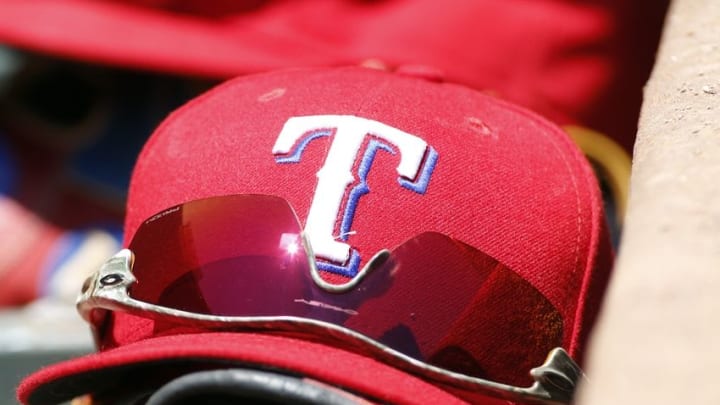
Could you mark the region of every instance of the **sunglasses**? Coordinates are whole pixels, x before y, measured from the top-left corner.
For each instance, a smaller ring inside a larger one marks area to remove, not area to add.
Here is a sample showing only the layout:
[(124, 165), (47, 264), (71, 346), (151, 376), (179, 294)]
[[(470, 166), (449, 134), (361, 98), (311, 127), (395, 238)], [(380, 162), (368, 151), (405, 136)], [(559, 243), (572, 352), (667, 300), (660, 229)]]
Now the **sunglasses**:
[(529, 283), (505, 265), (465, 243), (437, 232), (421, 233), (390, 250), (380, 250), (349, 283), (335, 284), (323, 280), (316, 265), (314, 256), (293, 208), (282, 198), (265, 195), (233, 195), (198, 200), (171, 207), (149, 218), (138, 228), (128, 248), (115, 255), (84, 283), (77, 305), (81, 316), (91, 324), (97, 345), (101, 348), (110, 311), (119, 311), (159, 321), (207, 330), (262, 330), (302, 336), (373, 357), (468, 398), (485, 395), (517, 402), (551, 404), (568, 403), (583, 372), (562, 348), (563, 319), (553, 305)]

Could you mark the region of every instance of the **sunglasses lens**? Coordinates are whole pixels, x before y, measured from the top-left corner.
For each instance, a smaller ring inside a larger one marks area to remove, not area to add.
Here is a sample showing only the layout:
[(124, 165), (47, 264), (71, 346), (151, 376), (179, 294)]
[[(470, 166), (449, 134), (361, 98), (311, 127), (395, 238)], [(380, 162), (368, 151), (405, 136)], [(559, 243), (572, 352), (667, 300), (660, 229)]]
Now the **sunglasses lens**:
[(561, 316), (552, 304), (530, 284), (516, 273), (489, 256), (468, 245), (438, 233), (428, 232), (419, 235), (397, 247), (382, 265), (370, 273), (360, 286), (345, 297), (335, 297), (328, 295), (325, 299), (336, 306), (346, 308), (354, 302), (355, 316), (346, 317), (340, 323), (411, 357), (457, 373), (522, 386), (532, 383), (527, 371), (542, 363), (550, 350), (562, 345), (563, 322)]
[(263, 315), (277, 315), (277, 309), (285, 303), (267, 304), (269, 297), (297, 297), (303, 287), (302, 280), (309, 272), (308, 259), (302, 243), (300, 226), (293, 210), (285, 200), (273, 196), (239, 195), (194, 201), (165, 210), (146, 221), (138, 230), (130, 246), (135, 255), (133, 272), (139, 282), (130, 287), (129, 296), (142, 301), (195, 313), (230, 316)]
[(138, 280), (129, 291), (131, 297), (145, 302), (196, 313), (229, 316), (289, 316), (331, 323), (354, 331), (410, 357), (456, 373), (522, 386), (532, 383), (527, 371), (542, 363), (550, 349), (563, 345), (563, 320), (555, 307), (527, 281), (498, 261), (470, 246), (442, 234), (431, 232), (420, 234), (395, 248), (385, 261), (374, 266), (355, 287), (342, 293), (325, 291), (314, 283), (298, 220), (286, 200), (271, 196), (241, 195), (200, 200), (171, 208), (152, 217), (139, 228), (129, 248), (136, 254), (133, 272)]

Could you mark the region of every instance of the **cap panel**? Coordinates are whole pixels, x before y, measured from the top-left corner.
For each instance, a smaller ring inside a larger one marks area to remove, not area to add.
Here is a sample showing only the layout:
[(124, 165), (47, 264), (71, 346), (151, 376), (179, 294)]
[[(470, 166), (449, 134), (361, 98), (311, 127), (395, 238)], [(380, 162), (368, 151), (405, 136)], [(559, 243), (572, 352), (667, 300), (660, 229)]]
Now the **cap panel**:
[[(336, 144), (354, 137), (345, 127), (369, 126), (354, 155), (346, 155), (350, 179), (335, 214), (332, 237), (348, 233), (344, 242), (358, 252), (364, 261), (382, 248), (390, 248), (423, 231), (438, 231), (468, 243), (505, 263), (528, 280), (556, 305), (569, 325), (573, 325), (578, 296), (567, 291), (578, 291), (583, 281), (592, 236), (601, 214), (593, 175), (581, 154), (562, 131), (531, 113), (456, 85), (432, 83), (359, 68), (333, 70), (296, 70), (237, 79), (218, 88), (173, 114), (149, 141), (138, 162), (130, 192), (126, 239), (130, 237), (141, 221), (169, 206), (195, 199), (224, 194), (253, 193), (280, 195), (290, 202), (305, 225), (314, 205), (328, 206), (327, 200), (336, 196), (318, 194), (319, 174)], [(403, 188), (398, 170), (404, 152), (383, 133), (372, 133), (374, 122), (422, 139), (427, 145), (423, 166), (431, 149), (438, 154), (423, 193)], [(307, 141), (297, 161), (280, 163), (285, 154), (273, 154), (274, 146), (288, 119), (309, 119), (305, 133), (296, 133), (296, 150), (304, 136)], [(352, 189), (364, 181), (368, 191), (354, 201), (354, 210), (343, 228)], [(371, 142), (375, 142), (373, 159), (362, 179), (361, 166)], [(313, 139), (313, 131), (323, 132)]]

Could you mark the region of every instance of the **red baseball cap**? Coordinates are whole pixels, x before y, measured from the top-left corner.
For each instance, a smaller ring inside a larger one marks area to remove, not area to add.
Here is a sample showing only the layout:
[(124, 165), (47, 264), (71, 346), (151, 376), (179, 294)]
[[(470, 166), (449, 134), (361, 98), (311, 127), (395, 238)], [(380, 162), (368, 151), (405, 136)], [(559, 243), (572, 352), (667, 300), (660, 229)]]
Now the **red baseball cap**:
[[(588, 334), (596, 316), (612, 262), (600, 192), (591, 167), (565, 132), (532, 112), (462, 86), (414, 76), (411, 71), (391, 73), (363, 68), (314, 69), (308, 68), (245, 76), (228, 82), (199, 97), (170, 115), (148, 140), (135, 166), (128, 198), (124, 246), (133, 246), (146, 225), (177, 212), (176, 206), (209, 198), (237, 195), (268, 195), (283, 198), (293, 207), (309, 238), (322, 279), (332, 284), (354, 280), (376, 252), (397, 247), (425, 232), (446, 235), (465, 251), (490, 256), (517, 281), (498, 290), (501, 281), (487, 279), (479, 289), (463, 293), (463, 282), (450, 261), (431, 250), (415, 249), (421, 257), (388, 287), (406, 283), (404, 293), (384, 293), (346, 311), (358, 330), (373, 330), (380, 338), (410, 330), (425, 360), (459, 355), (444, 349), (462, 347), (480, 369), (495, 370), (504, 382), (529, 385), (528, 369), (541, 363), (550, 348), (560, 345), (580, 362)], [(21, 402), (32, 404), (52, 403), (101, 390), (120, 381), (128, 384), (166, 367), (224, 367), (235, 364), (284, 370), (343, 388), (375, 401), (395, 403), (452, 403), (464, 400), (494, 403), (492, 399), (462, 396), (387, 362), (340, 345), (265, 331), (232, 332), (183, 327), (118, 311), (113, 313), (99, 340), (100, 352), (50, 366), (26, 378), (18, 389)], [(469, 296), (464, 306), (435, 319), (461, 294)], [(329, 311), (352, 306), (338, 293)], [(284, 294), (270, 287), (261, 294), (271, 297)], [(405, 313), (401, 326), (393, 316)], [(153, 273), (162, 278), (162, 265)], [(416, 326), (432, 318), (431, 325)], [(424, 353), (431, 345), (436, 352)]]

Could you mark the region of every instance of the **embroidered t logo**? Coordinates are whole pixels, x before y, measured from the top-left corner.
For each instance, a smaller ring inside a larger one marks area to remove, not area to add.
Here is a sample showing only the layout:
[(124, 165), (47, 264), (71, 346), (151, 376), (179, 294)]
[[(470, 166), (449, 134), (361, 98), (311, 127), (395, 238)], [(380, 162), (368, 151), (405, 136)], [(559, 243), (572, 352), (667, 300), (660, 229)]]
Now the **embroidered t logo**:
[[(298, 163), (306, 146), (315, 139), (332, 136), (332, 142), (324, 163), (317, 173), (318, 181), (305, 226), (305, 231), (318, 260), (318, 268), (351, 277), (359, 273), (360, 255), (347, 242), (359, 198), (370, 191), (366, 180), (378, 149), (400, 157), (397, 169), (399, 186), (421, 194), (425, 193), (437, 159), (437, 152), (420, 138), (377, 121), (348, 115), (320, 115), (288, 118), (272, 150), (277, 163)], [(357, 167), (357, 182), (353, 171), (357, 159), (361, 159)], [(342, 208), (342, 215), (339, 227), (335, 225)], [(341, 206), (347, 193), (345, 208)], [(370, 137), (369, 143), (364, 142), (366, 137)], [(364, 144), (366, 149), (360, 153)]]

